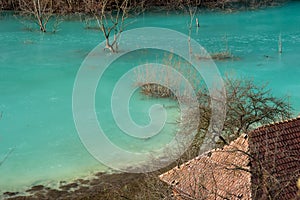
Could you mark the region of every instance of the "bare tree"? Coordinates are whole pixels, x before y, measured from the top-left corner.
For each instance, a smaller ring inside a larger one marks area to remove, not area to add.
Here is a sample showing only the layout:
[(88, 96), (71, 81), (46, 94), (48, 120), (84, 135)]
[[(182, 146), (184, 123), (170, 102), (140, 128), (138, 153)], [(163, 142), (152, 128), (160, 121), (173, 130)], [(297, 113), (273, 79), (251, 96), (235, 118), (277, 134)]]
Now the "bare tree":
[[(144, 11), (145, 7), (145, 0), (140, 1), (130, 0), (105, 0), (101, 1), (87, 0), (83, 0), (84, 5), (86, 14), (84, 17), (84, 21), (86, 25), (86, 28), (91, 29), (100, 29), (106, 41), (105, 48), (109, 50), (114, 53), (118, 53), (118, 45), (119, 39), (121, 34), (129, 23), (126, 22), (130, 14), (137, 15)], [(96, 24), (92, 23), (96, 20)]]
[(291, 118), (291, 108), (287, 101), (286, 97), (280, 98), (276, 97), (271, 94), (271, 90), (266, 88), (266, 85), (258, 86), (251, 80), (231, 80), (227, 78), (226, 84), (227, 86), (227, 106), (228, 108), (227, 119), (225, 123), (226, 131), (235, 134), (236, 137), (243, 132), (247, 132), (252, 129), (260, 125), (267, 124)]
[[(224, 137), (228, 142), (236, 138), (241, 134), (252, 130), (258, 126), (288, 119), (291, 117), (291, 108), (286, 97), (281, 98), (273, 96), (270, 90), (266, 88), (266, 85), (258, 86), (252, 80), (246, 79), (240, 80), (227, 77), (225, 79), (225, 84), (227, 95), (226, 103), (227, 107), (226, 119), (220, 136)], [(198, 93), (200, 112), (201, 116), (198, 128), (199, 131), (205, 133), (210, 122), (211, 111), (210, 106), (210, 96), (206, 88), (202, 88)], [(193, 118), (193, 112), (190, 112), (190, 118)]]
[(201, 1), (202, 0), (182, 0), (184, 1), (179, 1), (177, 4), (174, 2), (171, 3), (175, 6), (176, 6), (177, 10), (179, 8), (184, 11), (184, 12), (189, 14), (188, 31), (188, 38), (189, 52), (190, 56), (192, 55), (191, 40), (191, 36), (194, 24), (194, 20), (197, 28), (199, 27), (199, 22), (197, 17), (195, 22), (195, 16), (197, 12), (198, 8), (199, 5), (200, 7)]
[[(128, 17), (129, 12), (131, 8), (129, 2), (129, 0), (102, 0), (101, 3), (100, 8), (100, 12), (94, 11), (96, 10), (90, 10), (94, 13), (93, 14), (97, 21), (98, 25), (101, 30), (106, 41), (106, 46), (104, 47), (108, 49), (115, 54), (118, 50), (118, 40), (120, 35), (123, 31), (125, 27), (125, 21)], [(113, 39), (111, 40), (110, 36), (113, 36)]]
[(183, 7), (186, 8), (186, 13), (187, 11), (190, 17), (190, 20), (188, 25), (189, 33), (189, 37), (191, 34), (192, 28), (194, 24), (194, 20), (195, 22), (195, 24), (197, 28), (199, 23), (197, 18), (197, 20), (196, 21), (195, 16), (198, 10), (198, 6), (200, 6), (201, 2), (201, 0), (194, 0), (196, 1), (190, 0), (185, 0), (187, 1), (183, 2), (184, 3)]
[[(281, 98), (273, 96), (270, 89), (267, 89), (267, 85), (257, 86), (253, 80), (245, 78), (243, 79), (235, 79), (227, 76), (225, 77), (226, 99), (226, 116), (222, 130), (216, 131), (219, 133), (220, 145), (228, 143), (238, 137), (240, 134), (245, 133), (257, 127), (262, 125), (284, 120), (290, 118), (292, 109), (286, 96)], [(166, 60), (166, 64), (173, 66), (177, 70), (183, 73), (189, 82), (193, 84), (193, 88), (197, 91), (197, 96), (199, 104), (200, 116), (198, 111), (196, 108), (192, 107), (186, 110), (183, 117), (180, 122), (184, 129), (187, 133), (193, 130), (198, 130), (198, 134), (195, 142), (195, 146), (199, 146), (199, 142), (201, 143), (211, 121), (211, 95), (208, 90), (199, 77), (195, 76), (196, 72), (191, 69), (188, 73), (180, 62), (181, 61), (173, 60), (172, 57)], [(170, 89), (160, 85), (146, 83), (150, 78), (146, 76), (154, 77), (158, 80), (171, 80), (168, 73), (162, 76), (160, 75), (164, 73), (151, 73), (151, 65), (145, 69), (148, 73), (143, 73), (139, 71), (135, 71), (137, 78), (137, 85), (141, 87), (141, 92), (145, 95), (162, 98), (171, 98), (176, 99)], [(180, 80), (176, 80), (173, 85), (181, 84)], [(141, 76), (145, 82), (139, 82)], [(186, 91), (182, 91), (183, 96)], [(223, 91), (214, 91), (218, 93)], [(195, 153), (198, 153), (197, 148)]]
[(50, 19), (54, 14), (55, 10), (54, 9), (54, 1), (52, 0), (35, 0), (29, 1), (23, 0), (19, 0), (19, 6), (21, 11), (21, 15), (28, 18), (33, 20), (38, 26), (41, 32), (47, 32), (47, 25)]

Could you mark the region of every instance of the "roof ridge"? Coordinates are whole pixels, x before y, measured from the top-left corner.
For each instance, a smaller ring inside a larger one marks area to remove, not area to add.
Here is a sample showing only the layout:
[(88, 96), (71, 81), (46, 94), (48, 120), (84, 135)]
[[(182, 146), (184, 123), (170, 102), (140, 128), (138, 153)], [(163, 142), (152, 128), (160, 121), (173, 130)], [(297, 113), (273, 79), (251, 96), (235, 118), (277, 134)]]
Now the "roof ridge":
[(247, 136), (247, 134), (241, 134), (239, 137), (232, 141), (228, 144), (224, 146), (221, 148), (216, 148), (209, 150), (206, 151), (200, 155), (197, 156), (185, 162), (180, 165), (180, 169), (182, 166), (186, 166), (195, 161), (197, 161), (203, 158), (210, 158), (212, 153), (218, 152), (223, 151), (221, 152), (226, 152), (226, 150), (224, 150), (224, 148), (229, 147), (234, 147), (235, 144), (240, 144), (237, 141), (241, 139), (247, 140), (249, 138), (244, 136)]
[(300, 120), (300, 116), (297, 116), (299, 117), (284, 120), (270, 123), (271, 124), (266, 124), (259, 127), (251, 131), (250, 132), (250, 133), (253, 132), (261, 130), (267, 128), (273, 127), (275, 126), (284, 124), (289, 123)]

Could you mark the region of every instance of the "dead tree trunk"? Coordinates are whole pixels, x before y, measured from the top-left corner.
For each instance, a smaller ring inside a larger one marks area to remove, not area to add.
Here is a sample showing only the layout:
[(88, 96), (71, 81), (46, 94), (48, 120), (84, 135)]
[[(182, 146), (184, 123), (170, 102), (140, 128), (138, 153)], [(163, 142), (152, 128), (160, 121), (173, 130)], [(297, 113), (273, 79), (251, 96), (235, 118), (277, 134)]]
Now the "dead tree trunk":
[(53, 0), (33, 0), (31, 1), (19, 0), (20, 9), (21, 11), (21, 15), (30, 19), (34, 21), (38, 26), (41, 32), (47, 32), (47, 25), (50, 19), (54, 14)]
[[(186, 7), (184, 6), (187, 5), (187, 8), (186, 13), (187, 11), (190, 17), (190, 20), (188, 24), (188, 40), (189, 50), (190, 60), (192, 55), (191, 38), (192, 30), (194, 23), (195, 16), (197, 12), (197, 5), (198, 7), (201, 3), (201, 0), (191, 1), (193, 0), (187, 0), (187, 1), (183, 3), (186, 5), (182, 5), (182, 7)], [(199, 27), (199, 25), (198, 18), (196, 18), (196, 22), (195, 24), (198, 29)]]
[[(130, 8), (129, 4), (129, 0), (125, 0), (121, 2), (118, 0), (114, 0), (112, 5), (110, 0), (105, 0), (102, 2), (100, 14), (94, 12), (94, 15), (97, 21), (98, 25), (101, 30), (106, 41), (106, 46), (104, 47), (108, 49), (115, 54), (118, 50), (118, 40), (120, 35), (123, 31), (125, 27), (125, 20), (127, 19)], [(113, 39), (111, 41), (111, 39), (112, 34), (113, 35)]]

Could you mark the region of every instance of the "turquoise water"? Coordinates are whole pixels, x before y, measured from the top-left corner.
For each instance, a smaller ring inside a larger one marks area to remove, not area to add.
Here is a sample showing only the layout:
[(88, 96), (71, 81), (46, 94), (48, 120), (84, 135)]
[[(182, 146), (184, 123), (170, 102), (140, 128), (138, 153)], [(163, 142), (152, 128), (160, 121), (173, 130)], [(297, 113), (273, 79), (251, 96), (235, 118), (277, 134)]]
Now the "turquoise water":
[[(105, 171), (109, 169), (98, 162), (86, 151), (77, 134), (73, 120), (72, 109), (72, 91), (77, 71), (85, 57), (103, 38), (97, 30), (86, 30), (80, 21), (66, 21), (61, 24), (59, 32), (55, 34), (45, 34), (24, 30), (24, 26), (12, 16), (1, 16), (0, 21), (0, 111), (2, 115), (0, 122), (0, 162), (6, 158), (5, 162), (0, 166), (0, 191), (11, 190), (22, 190), (33, 184), (47, 184), (54, 185), (60, 180), (70, 180), (77, 177), (87, 176), (96, 171)], [(300, 62), (299, 58), (300, 48), (300, 2), (294, 2), (281, 7), (271, 8), (254, 11), (247, 11), (232, 13), (223, 13), (201, 12), (197, 15), (201, 26), (198, 30), (193, 28), (192, 37), (210, 52), (216, 52), (225, 48), (224, 36), (226, 35), (229, 48), (234, 56), (240, 59), (232, 61), (221, 61), (216, 63), (223, 75), (228, 74), (240, 77), (249, 77), (259, 84), (268, 82), (268, 86), (276, 96), (288, 95), (296, 117), (300, 112)], [(122, 137), (122, 133), (113, 123), (111, 117), (101, 119), (110, 138), (121, 146), (130, 150), (136, 150), (145, 145), (149, 150), (159, 147), (171, 139), (176, 129), (172, 124), (176, 121), (178, 114), (175, 102), (166, 99), (162, 100), (146, 98), (136, 92), (130, 102), (133, 119), (142, 124), (146, 124), (150, 121), (147, 113), (150, 106), (154, 103), (162, 103), (167, 105), (169, 117), (166, 126), (160, 136), (142, 142), (130, 140), (126, 137)], [(187, 24), (189, 19), (188, 15), (147, 13), (142, 16), (135, 18), (128, 28), (151, 26), (168, 28), (187, 33)], [(108, 71), (104, 82), (107, 86), (103, 88), (98, 88), (96, 98), (100, 98), (109, 94), (113, 84), (122, 73), (136, 64), (143, 62), (146, 56), (128, 55), (118, 65), (122, 66), (123, 71), (113, 67)], [(109, 112), (109, 107), (102, 107), (96, 104), (96, 111), (98, 115)], [(278, 34), (282, 34), (283, 53), (278, 55)]]

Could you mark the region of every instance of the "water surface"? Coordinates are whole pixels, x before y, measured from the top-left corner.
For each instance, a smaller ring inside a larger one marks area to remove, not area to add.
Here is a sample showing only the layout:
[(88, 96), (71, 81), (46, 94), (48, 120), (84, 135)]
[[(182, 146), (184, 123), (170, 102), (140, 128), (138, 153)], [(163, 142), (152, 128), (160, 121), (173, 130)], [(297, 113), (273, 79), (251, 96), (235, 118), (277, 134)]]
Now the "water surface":
[[(56, 34), (46, 34), (24, 30), (24, 26), (12, 16), (0, 17), (0, 109), (2, 116), (0, 123), (0, 162), (10, 152), (9, 156), (0, 167), (0, 191), (11, 190), (21, 190), (35, 184), (56, 184), (60, 180), (69, 180), (82, 176), (87, 176), (95, 171), (105, 171), (109, 169), (98, 162), (86, 151), (77, 134), (73, 120), (72, 111), (72, 96), (73, 86), (77, 71), (85, 57), (103, 38), (99, 31), (84, 29), (84, 24), (79, 21), (66, 21), (61, 24), (60, 29)], [(257, 84), (268, 83), (270, 88), (276, 96), (288, 95), (290, 102), (294, 109), (295, 116), (300, 113), (300, 62), (299, 58), (300, 48), (300, 2), (293, 2), (284, 6), (253, 11), (244, 11), (232, 13), (201, 12), (197, 14), (201, 27), (197, 30), (194, 26), (192, 36), (211, 53), (226, 49), (226, 40), (230, 51), (240, 60), (216, 62), (223, 75), (229, 74), (234, 76), (253, 78)], [(136, 92), (131, 102), (133, 118), (142, 124), (147, 124), (149, 120), (147, 113), (150, 106), (154, 103), (162, 103), (168, 106), (169, 122), (160, 136), (141, 142), (133, 142), (124, 136), (114, 124), (111, 117), (101, 119), (111, 139), (130, 150), (139, 149), (142, 145), (150, 149), (158, 147), (171, 139), (177, 127), (171, 124), (176, 121), (178, 114), (176, 107), (176, 102), (166, 99), (161, 100), (146, 98)], [(187, 34), (189, 16), (184, 14), (171, 14), (146, 13), (136, 18), (128, 28), (149, 26), (170, 28)], [(123, 70), (112, 68), (107, 73), (105, 81), (108, 87), (98, 88), (97, 98), (108, 95), (113, 84), (122, 74), (124, 70), (142, 62), (142, 56), (130, 55), (117, 65), (121, 65)], [(284, 52), (278, 55), (278, 36), (281, 32)], [(102, 109), (97, 105), (97, 115), (109, 112), (109, 106)]]

